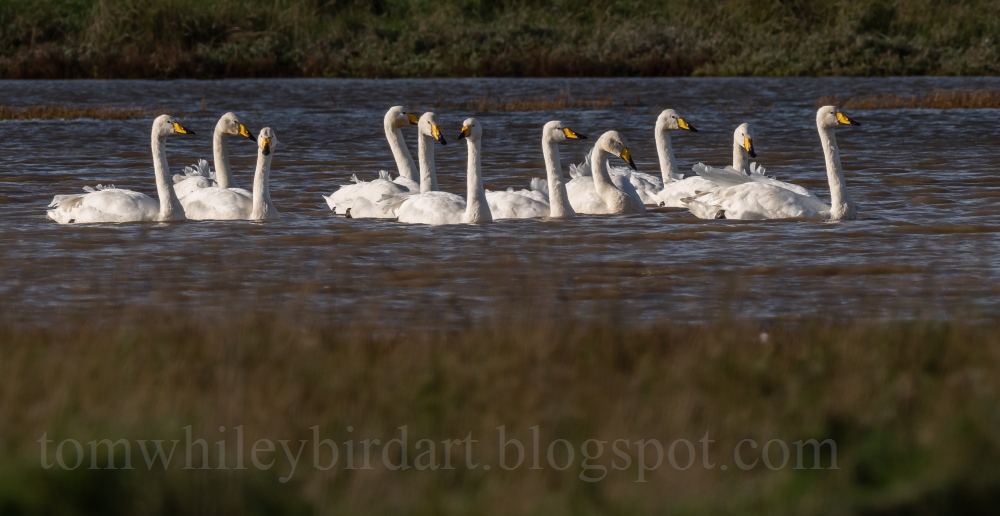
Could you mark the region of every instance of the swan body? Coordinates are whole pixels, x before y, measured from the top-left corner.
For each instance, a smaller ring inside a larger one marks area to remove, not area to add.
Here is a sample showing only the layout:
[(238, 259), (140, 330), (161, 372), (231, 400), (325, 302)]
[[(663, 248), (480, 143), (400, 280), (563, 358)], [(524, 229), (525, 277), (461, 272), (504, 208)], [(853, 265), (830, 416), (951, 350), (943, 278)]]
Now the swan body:
[[(185, 167), (185, 174), (173, 176), (175, 192), (183, 204), (184, 199), (191, 193), (202, 188), (218, 187), (223, 189), (236, 188), (233, 178), (229, 157), (228, 142), (231, 135), (239, 136), (252, 140), (254, 139), (249, 130), (238, 118), (233, 112), (226, 112), (217, 123), (213, 135), (213, 154), (216, 170), (213, 174), (206, 161), (200, 159), (196, 167)], [(249, 198), (250, 192), (240, 189)]]
[(636, 214), (645, 212), (645, 206), (627, 176), (610, 173), (607, 160), (610, 155), (622, 158), (634, 172), (635, 166), (623, 137), (616, 131), (608, 131), (598, 139), (589, 157), (589, 162), (592, 173), (592, 181), (586, 176), (576, 177), (566, 185), (567, 191), (572, 207), (577, 213), (596, 214)]
[[(400, 175), (396, 179), (391, 181), (401, 187), (403, 191), (419, 191), (419, 178), (416, 165), (404, 141), (401, 128), (413, 124), (418, 124), (419, 120), (414, 114), (406, 112), (402, 106), (393, 106), (386, 113), (383, 120), (384, 131)], [(365, 184), (353, 176), (354, 184), (341, 186), (337, 191), (328, 196), (322, 196), (333, 212), (343, 214), (352, 207), (358, 194), (362, 192)], [(388, 179), (380, 175), (380, 179)]]
[(86, 193), (55, 196), (49, 207), (46, 217), (61, 224), (136, 222), (185, 220), (185, 213), (173, 189), (173, 183), (168, 179), (169, 166), (166, 155), (165, 145), (167, 136), (174, 134), (196, 134), (185, 128), (172, 116), (162, 115), (155, 119), (152, 126), (151, 143), (158, 200), (141, 193), (112, 187), (85, 188)]
[(692, 213), (701, 218), (717, 218), (759, 220), (791, 218), (821, 218), (835, 220), (852, 220), (856, 218), (857, 207), (847, 191), (834, 130), (841, 125), (861, 125), (833, 106), (824, 106), (817, 111), (816, 123), (824, 153), (832, 203), (828, 205), (800, 187), (768, 178), (752, 177), (740, 184), (716, 189), (685, 200)]
[[(597, 192), (591, 169), (592, 161), (592, 156), (588, 154), (582, 164), (576, 165), (570, 165), (570, 174), (572, 178), (566, 185), (567, 194), (574, 212), (582, 214), (608, 214), (608, 207), (604, 200)], [(615, 187), (639, 202), (644, 204), (631, 180), (632, 169), (606, 163), (605, 165), (609, 172), (609, 176)]]
[(464, 121), (462, 131), (459, 137), (466, 139), (468, 151), (467, 180), (467, 193), (466, 200), (452, 193), (431, 191), (404, 197), (395, 208), (399, 222), (439, 225), (444, 224), (473, 223), (489, 222), (493, 220), (482, 181), (480, 152), (481, 152), (482, 127), (473, 117)]
[(574, 216), (576, 213), (570, 203), (563, 177), (559, 153), (559, 142), (571, 139), (586, 139), (586, 137), (563, 125), (561, 121), (555, 120), (545, 124), (542, 133), (542, 147), (546, 170), (546, 181), (532, 178), (531, 189), (516, 191), (509, 189), (505, 192), (493, 192), (487, 191), (486, 196), (495, 219), (548, 217), (561, 218)]
[(365, 184), (355, 193), (355, 199), (347, 214), (353, 218), (396, 218), (395, 207), (399, 197), (419, 192), (439, 191), (436, 174), (435, 154), (434, 143), (447, 144), (435, 119), (435, 113), (427, 112), (420, 117), (418, 123), (418, 155), (420, 175), (420, 184), (418, 189), (408, 189), (396, 182), (390, 181), (387, 172), (379, 179)]

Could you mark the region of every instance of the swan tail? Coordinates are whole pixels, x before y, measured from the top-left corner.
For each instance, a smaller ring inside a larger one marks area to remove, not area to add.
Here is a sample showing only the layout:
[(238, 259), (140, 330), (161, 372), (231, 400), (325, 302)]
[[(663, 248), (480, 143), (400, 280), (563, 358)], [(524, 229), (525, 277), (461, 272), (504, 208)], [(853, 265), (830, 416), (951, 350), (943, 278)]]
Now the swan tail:
[(542, 193), (546, 196), (550, 195), (549, 194), (548, 189), (548, 183), (546, 179), (540, 178), (532, 178), (530, 182), (530, 190)]
[(379, 179), (390, 181), (391, 181), (390, 172), (387, 170), (380, 170), (379, 173)]
[(591, 160), (589, 153), (585, 158), (584, 162), (579, 164), (569, 164), (569, 174), (571, 178), (574, 178), (590, 176), (592, 175), (591, 166), (590, 160)]
[[(694, 196), (682, 198), (681, 201), (688, 210), (697, 217), (703, 219), (714, 219), (725, 218), (724, 211), (721, 206), (715, 205), (708, 202), (704, 202), (703, 198), (712, 191), (700, 192)], [(720, 217), (720, 213), (724, 215)]]

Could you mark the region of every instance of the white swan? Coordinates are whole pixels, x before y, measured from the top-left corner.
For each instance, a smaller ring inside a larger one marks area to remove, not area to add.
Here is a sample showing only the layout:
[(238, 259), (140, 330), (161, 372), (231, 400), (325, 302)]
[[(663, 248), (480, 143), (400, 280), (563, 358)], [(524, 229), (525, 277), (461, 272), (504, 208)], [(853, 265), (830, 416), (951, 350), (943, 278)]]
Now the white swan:
[(467, 199), (451, 193), (438, 191), (425, 192), (407, 197), (395, 208), (399, 222), (430, 224), (434, 225), (447, 224), (491, 222), (493, 218), (490, 211), (482, 181), (480, 156), (481, 148), (482, 128), (474, 118), (465, 119), (460, 137), (467, 140), (468, 154), (467, 177)]
[[(234, 182), (229, 158), (228, 143), (229, 135), (237, 135), (251, 140), (255, 140), (247, 128), (233, 112), (227, 112), (219, 120), (216, 125), (213, 136), (213, 154), (215, 165), (215, 173), (213, 174), (205, 161), (201, 159), (195, 167), (186, 167), (184, 175), (178, 174), (173, 176), (174, 188), (179, 199), (183, 202), (184, 198), (192, 192), (200, 188), (217, 187), (225, 189), (237, 188)], [(240, 189), (249, 198), (250, 192)]]
[(566, 185), (569, 199), (574, 212), (584, 214), (622, 214), (645, 213), (645, 207), (631, 183), (628, 176), (621, 174), (613, 174), (609, 171), (608, 156), (619, 156), (635, 171), (635, 166), (622, 136), (616, 131), (608, 131), (599, 138), (587, 160), (592, 171), (592, 176), (577, 176)]
[[(406, 112), (402, 106), (394, 106), (388, 110), (383, 119), (385, 135), (388, 141), (400, 175), (392, 181), (405, 188), (405, 191), (418, 191), (420, 187), (418, 182), (419, 178), (417, 168), (408, 149), (403, 141), (401, 128), (413, 124), (418, 124), (419, 120), (414, 114)], [(323, 196), (329, 207), (336, 213), (346, 213), (347, 209), (352, 207), (358, 193), (367, 182), (360, 181), (356, 175), (352, 177), (354, 184), (342, 186), (335, 192), (328, 196)]]
[[(378, 179), (363, 184), (356, 194), (354, 202), (346, 212), (347, 216), (353, 218), (395, 218), (396, 214), (392, 207), (397, 204), (397, 197), (414, 193), (399, 184), (389, 180), (387, 172)], [(436, 141), (443, 145), (447, 144), (435, 119), (435, 112), (426, 112), (420, 118), (418, 124), (418, 155), (420, 174), (420, 192), (436, 191), (440, 189), (437, 182), (434, 145)]]
[(247, 219), (256, 221), (263, 220), (271, 220), (280, 218), (280, 214), (271, 201), (269, 186), (269, 176), (273, 155), (277, 143), (274, 131), (270, 127), (265, 127), (261, 131), (257, 140), (259, 147), (253, 187), (253, 200), (252, 209)]
[(152, 125), (151, 142), (158, 201), (144, 194), (128, 190), (111, 187), (85, 188), (86, 194), (56, 195), (47, 210), (47, 218), (62, 224), (185, 220), (185, 213), (176, 195), (170, 178), (165, 146), (167, 136), (174, 134), (196, 134), (185, 128), (175, 119), (168, 115), (161, 115), (155, 119)]
[(265, 218), (277, 218), (277, 212), (270, 200), (268, 180), (273, 149), (276, 143), (273, 130), (265, 128), (258, 139), (258, 158), (252, 193), (248, 195), (244, 194), (245, 190), (233, 188), (201, 188), (194, 191), (181, 201), (188, 218), (194, 220), (261, 220)]
[(685, 200), (692, 213), (701, 218), (717, 218), (758, 220), (790, 218), (822, 218), (834, 220), (852, 220), (856, 218), (857, 207), (847, 191), (834, 129), (841, 125), (861, 125), (833, 106), (824, 106), (817, 111), (816, 122), (824, 152), (831, 199), (831, 204), (827, 205), (811, 194), (803, 195), (791, 187), (796, 186), (766, 178), (762, 179), (747, 175), (744, 183), (710, 191)]
[(554, 120), (545, 124), (542, 131), (542, 147), (547, 177), (545, 183), (533, 178), (531, 190), (510, 190), (503, 192), (485, 192), (494, 219), (547, 217), (562, 218), (576, 215), (570, 203), (563, 177), (559, 151), (559, 142), (571, 139), (586, 139), (586, 137), (563, 125), (561, 121)]

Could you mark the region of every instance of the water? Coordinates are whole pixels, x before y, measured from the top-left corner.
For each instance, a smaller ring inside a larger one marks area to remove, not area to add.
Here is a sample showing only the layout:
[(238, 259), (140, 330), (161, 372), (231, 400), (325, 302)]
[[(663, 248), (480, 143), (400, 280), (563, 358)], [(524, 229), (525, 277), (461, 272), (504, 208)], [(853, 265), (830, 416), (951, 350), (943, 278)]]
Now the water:
[[(640, 172), (658, 173), (652, 130), (659, 110), (672, 106), (701, 131), (673, 136), (682, 171), (699, 161), (720, 166), (731, 162), (732, 130), (743, 121), (755, 125), (758, 160), (781, 179), (797, 181), (828, 199), (823, 160), (813, 120), (818, 96), (924, 92), (932, 88), (999, 89), (998, 78), (858, 78), (574, 79), (129, 81), (0, 82), (1, 102), (14, 106), (49, 104), (162, 107), (183, 112), (181, 119), (198, 136), (170, 138), (167, 148), (172, 172), (211, 154), (211, 133), (218, 116), (232, 109), (254, 131), (272, 126), (279, 142), (271, 173), (272, 197), (284, 218), (264, 223), (226, 222), (61, 226), (46, 219), (44, 208), (54, 195), (78, 192), (82, 186), (105, 182), (155, 195), (149, 147), (150, 120), (0, 121), (0, 292), (6, 308), (42, 320), (53, 309), (87, 308), (96, 302), (122, 304), (180, 303), (192, 311), (226, 309), (227, 299), (243, 297), (310, 311), (335, 311), (340, 307), (384, 311), (457, 310), (477, 313), (542, 292), (599, 307), (608, 305), (639, 318), (703, 319), (725, 311), (765, 318), (878, 310), (931, 314), (960, 305), (995, 312), (1000, 244), (1000, 182), (996, 167), (1000, 143), (993, 110), (888, 110), (847, 112), (864, 125), (837, 132), (850, 191), (860, 206), (860, 220), (841, 223), (701, 221), (680, 210), (663, 210), (636, 217), (579, 217), (569, 221), (520, 220), (473, 226), (416, 227), (389, 221), (350, 220), (330, 213), (320, 196), (347, 182), (353, 172), (366, 179), (395, 166), (382, 132), (382, 115), (392, 104), (436, 111), (450, 144), (437, 148), (438, 177), (443, 190), (464, 194), (466, 146), (456, 138), (464, 118), (475, 115), (484, 126), (484, 172), (487, 189), (520, 188), (545, 173), (539, 144), (541, 126), (552, 118), (593, 137), (612, 128), (625, 134)], [(577, 98), (613, 97), (617, 105), (606, 109), (474, 113), (447, 108), (484, 95), (513, 98), (552, 96), (567, 88)], [(239, 186), (250, 187), (255, 154), (252, 143), (234, 140), (230, 148)], [(579, 162), (589, 150), (588, 141), (562, 144), (563, 163)], [(415, 157), (415, 127), (403, 129)]]

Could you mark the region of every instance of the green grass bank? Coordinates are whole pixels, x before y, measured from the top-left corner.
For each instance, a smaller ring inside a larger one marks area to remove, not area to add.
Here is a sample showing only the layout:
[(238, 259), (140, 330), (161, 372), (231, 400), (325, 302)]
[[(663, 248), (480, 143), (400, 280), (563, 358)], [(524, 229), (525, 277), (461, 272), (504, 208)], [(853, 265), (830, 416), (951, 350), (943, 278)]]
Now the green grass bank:
[(757, 75), (762, 76), (836, 75), (991, 75), (1000, 72), (1000, 4), (985, 0), (832, 0), (828, 2), (763, 0), (557, 0), (551, 1), (413, 0), (8, 0), (0, 3), (0, 78), (132, 78), (571, 76)]

